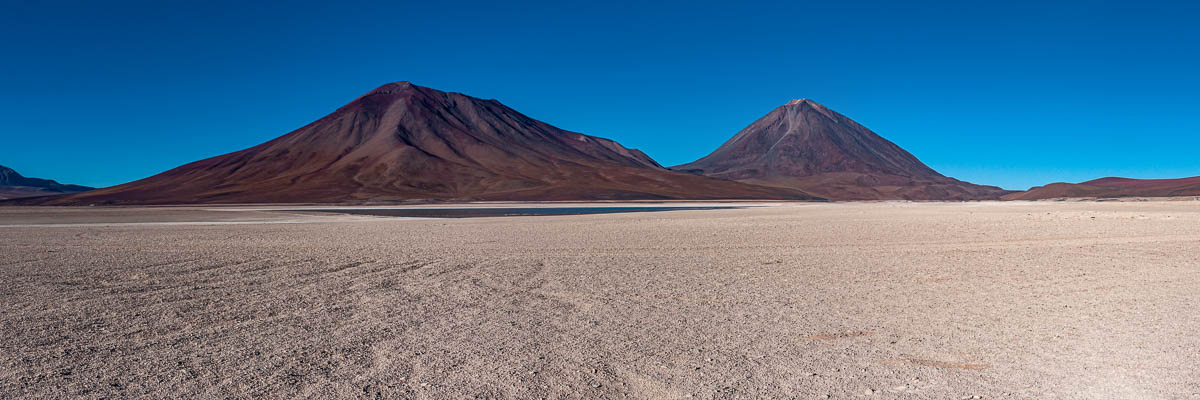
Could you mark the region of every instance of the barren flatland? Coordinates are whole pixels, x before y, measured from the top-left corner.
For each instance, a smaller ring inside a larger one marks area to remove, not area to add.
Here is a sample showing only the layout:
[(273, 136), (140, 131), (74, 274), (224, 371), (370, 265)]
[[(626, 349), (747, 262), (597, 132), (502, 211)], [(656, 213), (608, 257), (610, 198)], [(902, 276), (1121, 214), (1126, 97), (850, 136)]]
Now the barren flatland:
[(281, 212), (269, 207), (62, 208), (0, 208), (0, 398), (808, 398), (1193, 398), (1200, 390), (1200, 335), (1200, 201), (1119, 202), (847, 203), (755, 203), (760, 207), (619, 214), (442, 219)]

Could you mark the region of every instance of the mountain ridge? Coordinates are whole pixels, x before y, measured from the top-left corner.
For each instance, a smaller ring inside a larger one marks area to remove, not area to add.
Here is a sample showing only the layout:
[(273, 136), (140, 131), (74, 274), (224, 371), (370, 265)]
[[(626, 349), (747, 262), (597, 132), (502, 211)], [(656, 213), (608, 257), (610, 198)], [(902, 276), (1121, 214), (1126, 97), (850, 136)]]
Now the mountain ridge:
[(25, 177), (11, 168), (0, 165), (0, 199), (6, 199), (30, 197), (55, 195), (56, 194), (88, 191), (95, 189), (87, 186), (60, 183), (55, 180)]
[(1106, 198), (1129, 197), (1184, 197), (1200, 196), (1200, 176), (1195, 177), (1166, 179), (1140, 179), (1117, 177), (1106, 177), (1078, 183), (1058, 182), (1031, 188), (1026, 191), (1014, 193), (1004, 196), (1005, 200), (1040, 200), (1060, 198)]
[(329, 114), (291, 132), (250, 148), (189, 163), (144, 179), (75, 196), (48, 199), (41, 204), (359, 203), (422, 200), (528, 200), (819, 199), (803, 191), (741, 183), (669, 171), (639, 150), (626, 148), (613, 140), (563, 130), (527, 116), (494, 100), (483, 100), (459, 93), (444, 92), (403, 81), (385, 84), (358, 97)]

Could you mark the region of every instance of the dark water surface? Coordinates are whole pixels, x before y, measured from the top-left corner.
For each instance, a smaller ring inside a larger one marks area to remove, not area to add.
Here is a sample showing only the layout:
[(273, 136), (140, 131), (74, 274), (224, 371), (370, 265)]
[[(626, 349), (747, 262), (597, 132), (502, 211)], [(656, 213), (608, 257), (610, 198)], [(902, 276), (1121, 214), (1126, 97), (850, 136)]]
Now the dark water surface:
[(690, 210), (706, 210), (744, 208), (735, 206), (705, 206), (701, 207), (576, 207), (554, 208), (368, 208), (280, 210), (290, 212), (311, 212), (398, 217), (455, 218), (518, 216), (542, 216), (600, 214)]

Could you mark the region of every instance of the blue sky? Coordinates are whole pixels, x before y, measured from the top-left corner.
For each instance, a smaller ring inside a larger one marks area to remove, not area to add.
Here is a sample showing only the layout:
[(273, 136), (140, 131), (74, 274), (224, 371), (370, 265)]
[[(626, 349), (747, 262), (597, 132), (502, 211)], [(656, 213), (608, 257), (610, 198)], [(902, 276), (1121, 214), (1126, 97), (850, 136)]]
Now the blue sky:
[(400, 2), (250, 2), (54, 2), (6, 0), (0, 8), (0, 162), (27, 175), (101, 187), (142, 178), (188, 162), (249, 147), (301, 127), (382, 83), (405, 80), (438, 89), (498, 100), (530, 116), (569, 130), (610, 138), (645, 151), (665, 166), (688, 162), (707, 154), (743, 127), (792, 98), (810, 98), (855, 119), (948, 176), (1018, 190), (1055, 181), (1079, 181), (1113, 175), (1143, 178), (1200, 176), (1200, 23), (1200, 7), (1189, 2), (921, 2), (610, 2), (480, 3)]

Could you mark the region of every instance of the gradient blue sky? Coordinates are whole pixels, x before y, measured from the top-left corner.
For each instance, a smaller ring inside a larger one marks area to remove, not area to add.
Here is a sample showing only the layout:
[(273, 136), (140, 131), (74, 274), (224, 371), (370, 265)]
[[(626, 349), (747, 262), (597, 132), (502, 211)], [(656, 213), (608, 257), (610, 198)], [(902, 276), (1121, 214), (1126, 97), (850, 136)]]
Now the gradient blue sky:
[(789, 2), (732, 4), (728, 2), (591, 3), (399, 2), (389, 5), (349, 2), (243, 2), (239, 1), (61, 2), (4, 0), (0, 7), (0, 164), (28, 175), (102, 187), (145, 177), (188, 162), (249, 147), (303, 126), (384, 82), (406, 80), (438, 89), (498, 100), (530, 116), (569, 130), (610, 138), (645, 151), (665, 166), (688, 162), (707, 154), (743, 127), (792, 98), (811, 98), (850, 117), (900, 145), (945, 175), (1019, 190), (1055, 181), (1081, 181), (1113, 174), (1140, 178), (1200, 176), (1200, 7), (1194, 2), (962, 2)]

